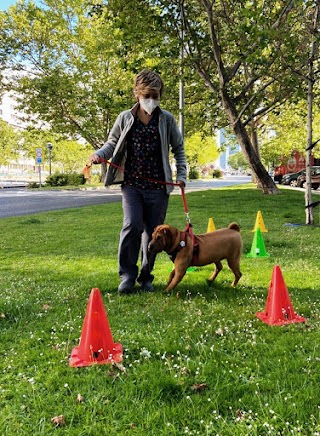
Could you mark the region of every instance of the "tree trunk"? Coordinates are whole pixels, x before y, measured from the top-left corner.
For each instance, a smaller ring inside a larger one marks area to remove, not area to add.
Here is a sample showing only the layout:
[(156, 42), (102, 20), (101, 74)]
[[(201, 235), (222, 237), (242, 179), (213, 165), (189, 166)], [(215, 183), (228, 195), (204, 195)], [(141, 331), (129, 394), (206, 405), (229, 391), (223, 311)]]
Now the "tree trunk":
[(313, 82), (309, 76), (308, 91), (308, 132), (307, 137), (306, 160), (306, 179), (305, 198), (305, 202), (306, 224), (314, 225), (314, 213), (313, 208), (314, 207), (310, 206), (312, 202), (311, 185), (311, 167), (312, 145), (312, 126), (313, 116), (312, 112), (313, 98)]
[(310, 225), (314, 225), (314, 212), (312, 204), (311, 183), (311, 158), (313, 146), (313, 142), (312, 138), (313, 132), (313, 90), (315, 81), (314, 76), (314, 60), (317, 49), (316, 40), (315, 34), (317, 30), (319, 14), (319, 0), (317, 0), (315, 9), (314, 10), (313, 31), (310, 52), (308, 75), (308, 98), (307, 96), (308, 104), (308, 121), (307, 125), (308, 129), (307, 139), (306, 156), (306, 178), (305, 201), (306, 224)]
[(248, 134), (244, 126), (238, 118), (238, 115), (235, 107), (225, 88), (221, 88), (221, 97), (224, 109), (228, 117), (230, 124), (233, 128), (235, 134), (242, 150), (258, 183), (258, 187), (266, 194), (279, 194), (280, 192), (273, 180), (263, 165), (256, 151), (253, 146)]
[[(250, 124), (251, 136), (251, 140), (253, 148), (257, 154), (257, 155), (259, 158), (260, 161), (261, 159), (260, 152), (259, 148), (258, 137), (256, 126), (254, 121)], [(259, 181), (256, 176), (257, 175), (253, 174), (252, 177), (254, 183), (258, 185), (259, 185)]]
[(260, 152), (259, 148), (258, 137), (256, 128), (257, 127), (252, 124), (251, 129), (251, 139), (252, 145), (257, 154), (260, 160)]

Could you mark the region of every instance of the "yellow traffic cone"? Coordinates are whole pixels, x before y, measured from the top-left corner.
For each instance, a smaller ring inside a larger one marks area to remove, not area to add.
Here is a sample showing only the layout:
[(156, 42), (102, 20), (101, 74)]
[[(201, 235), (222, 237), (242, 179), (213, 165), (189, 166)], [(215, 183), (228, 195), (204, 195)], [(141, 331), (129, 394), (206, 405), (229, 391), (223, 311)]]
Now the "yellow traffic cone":
[(253, 232), (255, 232), (257, 228), (259, 228), (261, 232), (268, 232), (267, 228), (265, 226), (261, 211), (258, 211), (254, 228), (252, 231)]
[(213, 219), (214, 218), (209, 218), (207, 229), (207, 233), (215, 231), (216, 229)]

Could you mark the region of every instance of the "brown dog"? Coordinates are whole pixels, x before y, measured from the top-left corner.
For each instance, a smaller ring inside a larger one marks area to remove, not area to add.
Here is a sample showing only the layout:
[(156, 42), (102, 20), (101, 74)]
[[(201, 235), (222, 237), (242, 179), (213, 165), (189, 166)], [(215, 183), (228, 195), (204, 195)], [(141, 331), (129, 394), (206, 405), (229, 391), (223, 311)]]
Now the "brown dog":
[(198, 252), (196, 256), (194, 254), (194, 245), (191, 237), (188, 232), (182, 232), (175, 228), (165, 224), (156, 227), (154, 231), (148, 248), (151, 253), (157, 253), (164, 251), (169, 254), (174, 262), (174, 268), (170, 274), (167, 285), (165, 290), (169, 292), (181, 281), (190, 265), (198, 266), (202, 266), (214, 263), (216, 267), (208, 281), (214, 281), (222, 268), (221, 260), (226, 259), (230, 268), (233, 272), (235, 277), (232, 286), (237, 284), (242, 275), (240, 271), (240, 259), (242, 251), (242, 239), (240, 233), (240, 226), (236, 223), (231, 223), (227, 228), (221, 229), (208, 233), (199, 235), (195, 235), (195, 241), (198, 246)]

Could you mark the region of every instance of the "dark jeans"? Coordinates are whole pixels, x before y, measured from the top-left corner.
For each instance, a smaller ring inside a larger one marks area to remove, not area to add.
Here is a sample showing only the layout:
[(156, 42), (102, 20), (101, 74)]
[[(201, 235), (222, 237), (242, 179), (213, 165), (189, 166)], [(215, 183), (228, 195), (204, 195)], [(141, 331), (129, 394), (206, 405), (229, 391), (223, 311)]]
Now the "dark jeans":
[[(129, 279), (134, 283), (137, 279), (140, 283), (148, 281), (152, 281), (154, 277), (151, 273), (155, 262), (155, 255), (151, 255), (148, 251), (148, 245), (155, 227), (164, 222), (168, 205), (169, 196), (165, 190), (146, 190), (127, 185), (123, 185), (122, 190), (123, 226), (120, 235), (118, 258), (119, 262), (119, 274), (122, 280)], [(141, 268), (139, 278), (137, 265), (140, 248), (141, 246)]]

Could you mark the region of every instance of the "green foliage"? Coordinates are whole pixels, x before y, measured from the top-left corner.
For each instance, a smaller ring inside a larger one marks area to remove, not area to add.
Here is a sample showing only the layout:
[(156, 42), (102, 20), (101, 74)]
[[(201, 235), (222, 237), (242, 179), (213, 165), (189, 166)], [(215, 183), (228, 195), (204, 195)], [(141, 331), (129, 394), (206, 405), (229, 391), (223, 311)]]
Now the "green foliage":
[[(295, 149), (304, 155), (307, 144), (307, 108), (303, 100), (295, 104), (289, 103), (285, 105), (275, 113), (268, 116), (268, 125), (269, 127), (261, 138), (261, 153), (265, 162), (279, 162), (281, 157), (285, 155), (289, 156)], [(320, 137), (320, 112), (316, 106), (313, 117), (313, 136), (315, 143)], [(312, 150), (315, 157), (320, 157), (320, 150), (317, 146)], [(271, 130), (274, 134), (270, 135)]]
[[(132, 80), (137, 71), (147, 66), (161, 73), (167, 88), (161, 104), (178, 115), (179, 80), (184, 82), (185, 99), (184, 118), (188, 136), (200, 132), (206, 136), (229, 123), (231, 131), (239, 119), (248, 133), (258, 128), (260, 132), (266, 122), (263, 114), (269, 114), (287, 100), (294, 102), (301, 98), (306, 88), (306, 81), (302, 79), (307, 74), (309, 45), (312, 37), (310, 30), (314, 2), (294, 1), (289, 6), (284, 2), (223, 2), (154, 0), (150, 1), (116, 0), (101, 3), (78, 0), (66, 1), (46, 0), (45, 4), (40, 6), (31, 2), (20, 2), (0, 14), (0, 53), (1, 65), (10, 67), (9, 87), (21, 93), (20, 103), (29, 119), (45, 121), (53, 131), (70, 139), (82, 136), (95, 150), (104, 142), (118, 113), (133, 104)], [(265, 162), (270, 158), (271, 150), (267, 146), (261, 148)], [(192, 154), (190, 166), (202, 157)], [(22, 73), (26, 68), (32, 75)], [(184, 45), (183, 61), (180, 53)], [(247, 154), (252, 156), (253, 148)]]
[[(0, 220), (1, 243), (0, 264), (0, 317), (2, 356), (0, 362), (0, 433), (4, 435), (49, 435), (53, 434), (84, 435), (180, 435), (184, 434), (219, 435), (313, 435), (319, 432), (319, 402), (315, 390), (319, 377), (319, 353), (320, 301), (317, 279), (319, 268), (318, 227), (289, 226), (285, 223), (304, 223), (304, 196), (303, 192), (283, 190), (279, 197), (262, 196), (252, 185), (230, 189), (215, 189), (186, 195), (195, 234), (206, 232), (208, 218), (212, 215), (217, 228), (226, 227), (232, 220), (240, 223), (244, 246), (241, 267), (243, 275), (236, 290), (230, 287), (232, 277), (225, 261), (223, 270), (211, 287), (205, 282), (212, 271), (212, 264), (188, 273), (172, 295), (165, 295), (163, 291), (172, 263), (164, 252), (158, 256), (155, 265), (155, 292), (150, 294), (140, 293), (126, 297), (118, 295), (116, 290), (119, 282), (117, 261), (118, 239), (122, 221), (121, 203), (117, 203), (50, 212)], [(78, 345), (90, 291), (94, 287), (100, 288), (114, 341), (122, 344), (124, 352), (122, 366), (102, 365), (80, 368), (70, 368), (68, 362), (72, 349)], [(305, 324), (295, 324), (279, 327), (265, 325), (254, 315), (265, 308), (272, 270), (275, 264), (280, 265), (295, 311), (308, 320)], [(269, 231), (263, 234), (265, 245), (271, 256), (267, 259), (248, 259), (246, 255), (250, 250), (253, 238), (253, 229), (258, 208)], [(171, 195), (166, 222), (183, 229), (186, 223), (180, 195)], [(65, 425), (56, 429), (51, 418), (64, 415)], [(78, 393), (83, 400), (77, 401)]]
[(0, 120), (0, 164), (7, 164), (11, 160), (15, 160), (19, 158), (18, 150), (19, 146), (19, 140), (20, 138), (18, 133), (9, 125), (5, 121)]
[(59, 138), (53, 143), (52, 156), (52, 162), (59, 164), (62, 166), (60, 170), (66, 173), (70, 173), (74, 172), (81, 171), (88, 160), (88, 158), (92, 152), (92, 147), (88, 143), (84, 144), (77, 141), (72, 141)]
[(54, 186), (68, 186), (66, 185), (76, 186), (85, 184), (86, 181), (83, 175), (84, 174), (70, 173), (54, 173), (46, 178), (46, 184), (53, 187)]
[(28, 184), (28, 188), (31, 189), (35, 189), (40, 187), (40, 183), (36, 182), (29, 182)]
[(222, 178), (223, 174), (221, 170), (219, 169), (214, 169), (212, 175), (213, 178)]
[(76, 186), (85, 184), (86, 181), (83, 174), (71, 173), (69, 174), (68, 175), (68, 184)]
[(232, 168), (236, 170), (241, 169), (248, 169), (249, 167), (248, 163), (244, 156), (242, 152), (237, 152), (229, 156), (228, 163)]
[(199, 173), (198, 169), (194, 167), (190, 167), (188, 175), (188, 177), (190, 180), (194, 180), (199, 178)]
[(68, 178), (69, 178), (68, 174), (59, 173), (55, 173), (53, 174), (48, 176), (46, 180), (46, 184), (50, 186), (64, 186), (68, 185)]
[(32, 121), (35, 113), (41, 120), (50, 123), (52, 131), (75, 137), (79, 134), (93, 146), (98, 147), (105, 141), (111, 121), (115, 119), (117, 113), (131, 102), (132, 73), (122, 68), (123, 56), (119, 56), (119, 51), (123, 45), (121, 31), (117, 26), (117, 22), (104, 16), (89, 16), (88, 11), (91, 7), (85, 2), (75, 0), (71, 5), (67, 2), (47, 2), (46, 8), (39, 7), (32, 3), (22, 3), (10, 8), (8, 14), (3, 16), (2, 37), (3, 42), (11, 47), (11, 69), (17, 71), (26, 66), (35, 74), (11, 76), (9, 86), (15, 88), (21, 95), (21, 104)]
[(185, 150), (188, 163), (193, 167), (204, 165), (211, 162), (215, 161), (219, 155), (215, 139), (211, 136), (203, 137), (200, 132), (197, 132), (192, 135), (186, 138), (185, 143)]

